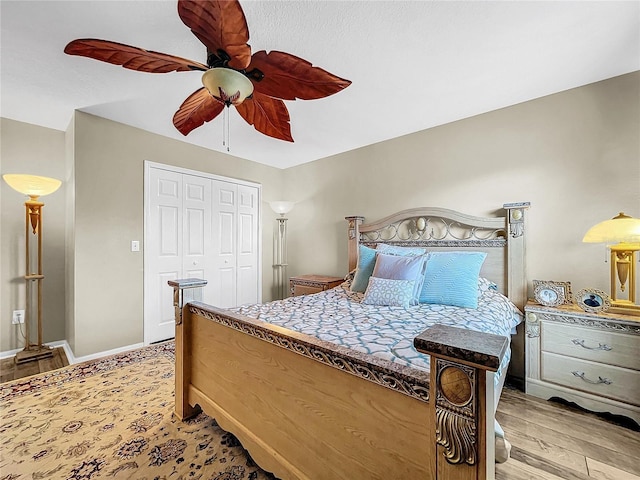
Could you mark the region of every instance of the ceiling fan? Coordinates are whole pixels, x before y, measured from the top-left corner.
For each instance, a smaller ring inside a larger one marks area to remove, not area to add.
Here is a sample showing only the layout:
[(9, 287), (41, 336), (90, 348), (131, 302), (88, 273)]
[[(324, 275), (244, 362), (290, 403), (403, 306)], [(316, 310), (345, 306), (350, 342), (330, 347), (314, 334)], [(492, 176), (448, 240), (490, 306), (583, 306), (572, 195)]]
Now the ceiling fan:
[(237, 0), (178, 0), (178, 14), (182, 21), (207, 48), (207, 63), (203, 64), (183, 58), (110, 41), (94, 39), (78, 39), (70, 42), (63, 51), (68, 54), (88, 57), (134, 70), (151, 73), (162, 73), (198, 70), (203, 71), (203, 85), (185, 100), (173, 117), (174, 126), (184, 135), (215, 118), (227, 107), (233, 104), (243, 119), (261, 133), (274, 138), (292, 142), (289, 113), (283, 100), (318, 99), (334, 94), (349, 86), (352, 82), (336, 76), (292, 54), (276, 51), (251, 53), (248, 28), (242, 8)]

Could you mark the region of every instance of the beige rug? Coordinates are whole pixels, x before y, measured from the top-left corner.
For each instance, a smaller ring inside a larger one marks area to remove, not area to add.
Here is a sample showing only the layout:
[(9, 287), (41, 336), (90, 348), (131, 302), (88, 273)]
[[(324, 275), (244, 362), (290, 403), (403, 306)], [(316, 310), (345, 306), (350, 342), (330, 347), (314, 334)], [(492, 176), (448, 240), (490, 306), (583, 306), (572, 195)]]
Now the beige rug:
[(84, 363), (0, 385), (0, 479), (74, 479), (123, 478), (139, 480), (184, 480), (188, 479), (225, 480), (264, 480), (275, 478), (257, 467), (235, 437), (219, 428), (214, 420), (202, 414), (187, 422), (181, 422), (172, 415), (174, 404), (174, 343), (168, 342), (100, 360)]

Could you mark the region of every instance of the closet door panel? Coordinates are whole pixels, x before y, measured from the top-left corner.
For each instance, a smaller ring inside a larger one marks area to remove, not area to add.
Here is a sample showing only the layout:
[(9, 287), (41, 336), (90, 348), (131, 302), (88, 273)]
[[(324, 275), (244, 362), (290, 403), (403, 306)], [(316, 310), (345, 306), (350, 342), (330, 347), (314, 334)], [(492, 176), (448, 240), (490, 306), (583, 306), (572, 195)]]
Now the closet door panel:
[(238, 185), (231, 183), (212, 179), (212, 190), (213, 194), (212, 201), (213, 248), (212, 259), (213, 267), (211, 277), (215, 290), (212, 294), (214, 298), (212, 304), (224, 308), (236, 306), (237, 287), (237, 199)]
[(258, 287), (259, 283), (258, 274), (258, 229), (259, 197), (257, 188), (243, 185), (238, 185), (238, 274), (237, 283), (238, 287), (237, 301), (238, 305), (258, 302)]
[(151, 238), (145, 241), (148, 270), (149, 287), (145, 301), (145, 341), (152, 342), (171, 338), (175, 335), (173, 298), (171, 289), (167, 285), (168, 281), (180, 278), (182, 274), (183, 227), (182, 222), (182, 181), (181, 174), (159, 169), (149, 169), (149, 208), (147, 232)]
[[(209, 257), (213, 251), (212, 242), (211, 208), (212, 188), (211, 180), (207, 178), (184, 174), (182, 178), (183, 184), (183, 229), (182, 274), (183, 278), (209, 278), (211, 267)], [(203, 301), (208, 302), (212, 296), (213, 286), (207, 285), (203, 291)]]

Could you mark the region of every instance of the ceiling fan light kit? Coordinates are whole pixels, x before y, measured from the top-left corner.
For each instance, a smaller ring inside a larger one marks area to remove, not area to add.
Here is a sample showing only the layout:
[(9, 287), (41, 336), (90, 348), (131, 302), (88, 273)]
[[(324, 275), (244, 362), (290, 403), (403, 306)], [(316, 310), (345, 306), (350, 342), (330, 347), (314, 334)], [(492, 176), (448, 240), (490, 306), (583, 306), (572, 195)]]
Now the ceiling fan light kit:
[(281, 140), (293, 142), (290, 126), (290, 117), (283, 100), (318, 99), (337, 93), (350, 85), (351, 81), (336, 76), (296, 56), (283, 52), (262, 50), (252, 54), (248, 44), (249, 32), (243, 10), (237, 0), (178, 0), (178, 14), (183, 22), (207, 48), (207, 64), (106, 40), (90, 39), (78, 39), (69, 43), (64, 50), (67, 54), (88, 57), (134, 70), (152, 73), (162, 73), (199, 70), (204, 72), (202, 82), (204, 86), (192, 93), (183, 103), (173, 117), (174, 126), (184, 135), (217, 117), (227, 107), (234, 105), (242, 118), (262, 134)]
[(252, 95), (254, 88), (252, 82), (243, 74), (233, 69), (221, 67), (208, 69), (202, 76), (202, 82), (204, 86), (214, 98), (228, 107), (232, 104), (236, 106), (242, 103), (244, 100)]

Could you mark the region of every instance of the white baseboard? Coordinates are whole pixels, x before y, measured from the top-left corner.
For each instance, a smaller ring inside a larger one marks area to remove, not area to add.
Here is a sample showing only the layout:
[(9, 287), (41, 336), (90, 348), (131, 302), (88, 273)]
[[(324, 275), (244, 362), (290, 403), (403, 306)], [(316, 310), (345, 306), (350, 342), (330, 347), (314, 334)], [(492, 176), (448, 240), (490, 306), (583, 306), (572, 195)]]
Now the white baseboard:
[[(54, 348), (62, 347), (66, 355), (70, 365), (100, 358), (125, 352), (143, 347), (145, 343), (140, 343), (114, 349), (84, 356), (79, 357), (75, 357), (71, 348), (66, 340), (60, 340), (62, 341), (49, 342), (44, 345)], [(0, 359), (11, 358), (24, 349), (23, 348), (2, 352), (0, 352)]]

